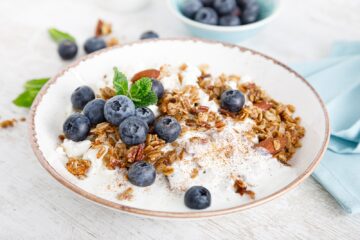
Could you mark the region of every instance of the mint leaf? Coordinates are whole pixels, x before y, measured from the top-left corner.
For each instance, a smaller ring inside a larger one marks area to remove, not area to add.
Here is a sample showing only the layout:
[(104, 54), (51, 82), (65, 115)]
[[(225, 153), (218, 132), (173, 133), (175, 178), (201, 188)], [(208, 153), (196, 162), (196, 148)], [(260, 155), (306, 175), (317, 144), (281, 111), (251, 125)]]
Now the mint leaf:
[(123, 95), (128, 96), (128, 82), (127, 78), (123, 73), (118, 70), (118, 68), (114, 67), (114, 74), (113, 83), (115, 90), (118, 96), (119, 95)]
[(135, 82), (135, 83), (131, 85), (130, 92), (129, 94), (131, 98), (141, 99), (146, 96), (150, 91), (151, 93), (152, 82), (150, 78), (144, 77)]
[(18, 96), (17, 98), (13, 100), (13, 102), (16, 106), (30, 108), (35, 98), (39, 91), (35, 90), (28, 90), (30, 91), (25, 91)]
[(129, 89), (128, 81), (126, 76), (115, 67), (114, 68), (114, 75), (113, 84), (116, 91), (117, 95), (124, 95), (129, 97), (134, 103), (136, 107), (144, 107), (152, 104), (156, 104), (158, 99), (156, 93), (151, 90), (152, 86), (152, 81), (150, 78), (146, 77), (141, 78), (131, 85), (130, 90)]
[(24, 85), (25, 90), (40, 90), (42, 87), (50, 78), (43, 78), (39, 79), (35, 79), (27, 81)]
[(52, 28), (48, 30), (49, 33), (51, 38), (56, 42), (59, 43), (64, 40), (68, 40), (72, 42), (75, 42), (75, 38), (69, 34), (61, 31), (55, 28)]
[(19, 95), (16, 99), (13, 100), (13, 102), (16, 106), (29, 108), (30, 107), (31, 107), (33, 101), (40, 90), (43, 86), (50, 78), (42, 78), (40, 79), (35, 79), (27, 81), (24, 85), (25, 91)]
[(143, 107), (148, 106), (154, 104), (156, 104), (158, 100), (157, 95), (154, 93), (156, 92), (150, 91), (147, 95), (142, 97), (140, 100), (141, 101), (134, 101), (135, 106), (138, 107)]

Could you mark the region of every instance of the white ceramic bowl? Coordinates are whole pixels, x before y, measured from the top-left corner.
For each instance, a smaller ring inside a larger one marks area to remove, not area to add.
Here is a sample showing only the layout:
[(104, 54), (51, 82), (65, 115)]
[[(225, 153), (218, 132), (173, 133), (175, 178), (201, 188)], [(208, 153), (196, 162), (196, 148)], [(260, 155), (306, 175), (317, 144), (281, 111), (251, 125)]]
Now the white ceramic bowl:
[[(295, 187), (311, 174), (322, 157), (329, 139), (329, 122), (326, 110), (322, 101), (316, 92), (302, 77), (286, 66), (271, 58), (260, 53), (234, 45), (191, 39), (163, 39), (137, 42), (97, 52), (87, 56), (63, 70), (58, 74), (43, 88), (32, 106), (30, 128), (31, 143), (34, 151), (40, 162), (50, 174), (66, 187), (88, 199), (106, 206), (126, 212), (145, 216), (177, 218), (189, 218), (206, 217), (220, 215), (250, 208), (275, 198)], [(208, 209), (197, 211), (186, 209), (181, 202), (174, 202), (160, 194), (143, 200), (148, 204), (135, 204), (131, 202), (120, 202), (111, 197), (99, 197), (94, 189), (76, 184), (78, 180), (66, 171), (55, 150), (58, 144), (58, 136), (62, 130), (62, 125), (68, 113), (65, 106), (69, 106), (71, 92), (78, 86), (85, 84), (93, 86), (108, 72), (115, 66), (132, 66), (137, 70), (154, 67), (164, 64), (179, 65), (183, 63), (198, 65), (203, 63), (210, 64), (213, 73), (232, 73), (242, 75), (249, 75), (274, 98), (282, 102), (294, 104), (297, 109), (296, 114), (302, 118), (302, 123), (306, 129), (306, 135), (302, 141), (303, 145), (290, 162), (293, 169), (293, 175), (274, 175), (268, 181), (272, 184), (266, 184), (257, 190), (256, 200), (240, 197), (224, 205), (215, 204)]]

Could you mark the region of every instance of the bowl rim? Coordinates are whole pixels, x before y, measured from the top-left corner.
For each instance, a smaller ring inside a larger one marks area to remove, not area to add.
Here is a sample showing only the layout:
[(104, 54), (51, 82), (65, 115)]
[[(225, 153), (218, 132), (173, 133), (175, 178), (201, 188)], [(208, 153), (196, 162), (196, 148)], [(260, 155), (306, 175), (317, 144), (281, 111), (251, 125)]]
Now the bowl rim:
[(276, 0), (276, 4), (273, 11), (270, 15), (265, 18), (250, 24), (235, 26), (230, 26), (232, 27), (226, 26), (212, 25), (200, 23), (188, 18), (184, 16), (176, 6), (174, 6), (173, 0), (167, 0), (167, 7), (169, 8), (173, 15), (174, 15), (183, 22), (194, 27), (217, 32), (239, 32), (248, 30), (252, 30), (260, 27), (270, 22), (276, 18), (279, 14), (281, 9), (281, 4), (282, 0)]
[[(119, 210), (130, 214), (156, 218), (181, 219), (201, 218), (212, 217), (231, 213), (251, 208), (272, 200), (280, 196), (294, 188), (305, 180), (316, 168), (325, 152), (330, 136), (330, 124), (327, 110), (324, 103), (314, 88), (299, 74), (284, 64), (266, 55), (244, 47), (232, 44), (215, 41), (204, 40), (195, 38), (170, 38), (166, 39), (154, 39), (142, 40), (129, 43), (104, 49), (85, 56), (76, 61), (65, 68), (49, 80), (39, 93), (36, 98), (30, 110), (30, 114), (28, 124), (30, 142), (34, 153), (41, 165), (59, 182), (67, 188), (88, 200), (110, 208)], [(153, 42), (172, 42), (170, 41), (181, 42), (189, 42), (211, 44), (220, 44), (224, 47), (229, 48), (236, 48), (242, 52), (249, 51), (253, 54), (263, 57), (282, 67), (293, 74), (306, 85), (319, 101), (325, 120), (325, 129), (324, 138), (322, 141), (321, 147), (307, 169), (291, 182), (284, 187), (269, 195), (245, 204), (233, 207), (208, 211), (173, 212), (149, 210), (126, 206), (97, 196), (84, 190), (83, 189), (67, 180), (50, 165), (40, 149), (37, 141), (37, 137), (35, 129), (35, 118), (37, 109), (41, 102), (43, 97), (47, 92), (50, 86), (69, 70), (77, 66), (81, 63), (100, 55), (116, 49), (139, 44), (145, 44)]]

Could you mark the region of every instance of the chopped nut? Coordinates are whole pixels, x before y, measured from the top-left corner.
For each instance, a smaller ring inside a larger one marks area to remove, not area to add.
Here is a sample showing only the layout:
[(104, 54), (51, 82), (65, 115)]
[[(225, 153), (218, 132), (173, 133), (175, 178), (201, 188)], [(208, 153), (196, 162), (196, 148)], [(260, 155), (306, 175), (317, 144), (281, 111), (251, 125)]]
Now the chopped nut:
[(101, 36), (108, 35), (112, 32), (112, 29), (111, 24), (107, 23), (100, 19), (99, 19), (96, 26), (95, 35), (97, 37)]
[(120, 192), (117, 196), (117, 199), (122, 201), (125, 200), (129, 201), (133, 199), (133, 189), (130, 187), (128, 187), (128, 188), (121, 193)]
[(285, 148), (286, 144), (286, 138), (284, 137), (281, 137), (277, 138), (268, 138), (255, 145), (255, 147), (261, 147), (265, 149), (271, 154), (275, 154), (279, 152), (281, 150)]
[(200, 171), (196, 168), (194, 168), (191, 172), (190, 178), (191, 177), (193, 179), (197, 177), (199, 172)]
[(140, 79), (144, 77), (152, 78), (154, 79), (158, 79), (159, 75), (160, 75), (160, 71), (155, 69), (146, 69), (148, 70), (144, 70), (139, 72), (134, 75), (131, 81), (134, 82), (135, 82)]
[(236, 179), (238, 180), (235, 180), (234, 185), (235, 191), (241, 195), (242, 197), (245, 194), (249, 196), (250, 198), (254, 200), (255, 198), (255, 192), (251, 191), (252, 190), (247, 190), (248, 187), (246, 183), (240, 179)]
[(115, 46), (120, 44), (119, 40), (117, 38), (113, 37), (109, 39), (106, 43), (107, 47), (110, 47)]
[(66, 162), (66, 167), (69, 172), (75, 176), (79, 177), (77, 178), (81, 178), (85, 177), (87, 172), (91, 165), (91, 162), (87, 160), (73, 158), (69, 158), (67, 164)]

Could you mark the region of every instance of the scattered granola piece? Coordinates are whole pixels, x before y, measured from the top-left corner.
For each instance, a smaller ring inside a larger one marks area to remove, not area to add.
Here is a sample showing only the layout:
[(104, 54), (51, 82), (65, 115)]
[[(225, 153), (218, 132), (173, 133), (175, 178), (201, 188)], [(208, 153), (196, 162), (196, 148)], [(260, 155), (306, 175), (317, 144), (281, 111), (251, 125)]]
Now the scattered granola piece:
[(279, 152), (284, 149), (286, 145), (286, 141), (287, 141), (285, 137), (280, 137), (276, 138), (268, 138), (255, 145), (255, 147), (261, 147), (265, 149), (271, 154), (275, 154)]
[(191, 175), (190, 175), (192, 179), (196, 178), (197, 177), (199, 172), (198, 168), (194, 168), (191, 172)]
[(128, 188), (121, 193), (120, 192), (117, 196), (117, 199), (121, 201), (125, 200), (129, 201), (133, 199), (133, 189), (130, 187), (128, 187)]
[(116, 46), (116, 45), (120, 45), (120, 44), (119, 40), (115, 37), (110, 38), (106, 43), (108, 48), (109, 47)]
[(112, 33), (112, 28), (111, 24), (107, 23), (100, 19), (99, 19), (96, 26), (95, 32), (95, 36), (98, 37), (108, 35)]
[(1, 122), (0, 121), (0, 126), (1, 128), (5, 128), (14, 127), (14, 126), (17, 121), (16, 119), (8, 119), (10, 120), (5, 120)]
[(237, 179), (236, 181), (235, 179), (234, 185), (235, 191), (241, 195), (242, 197), (244, 194), (248, 195), (253, 201), (255, 198), (255, 192), (252, 191), (247, 189), (248, 187), (246, 183), (242, 180), (241, 179)]

